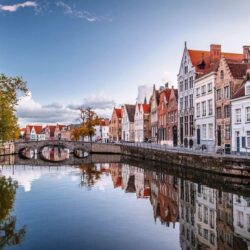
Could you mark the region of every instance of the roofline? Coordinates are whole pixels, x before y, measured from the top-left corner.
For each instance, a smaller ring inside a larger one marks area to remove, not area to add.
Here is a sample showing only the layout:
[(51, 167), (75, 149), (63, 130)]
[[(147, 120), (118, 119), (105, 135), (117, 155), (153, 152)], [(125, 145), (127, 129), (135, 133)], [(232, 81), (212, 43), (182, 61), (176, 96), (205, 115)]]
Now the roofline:
[(214, 70), (211, 72), (206, 74), (201, 76), (201, 77), (195, 79), (195, 82), (201, 81), (202, 80), (213, 75), (216, 75), (217, 73), (218, 72)]

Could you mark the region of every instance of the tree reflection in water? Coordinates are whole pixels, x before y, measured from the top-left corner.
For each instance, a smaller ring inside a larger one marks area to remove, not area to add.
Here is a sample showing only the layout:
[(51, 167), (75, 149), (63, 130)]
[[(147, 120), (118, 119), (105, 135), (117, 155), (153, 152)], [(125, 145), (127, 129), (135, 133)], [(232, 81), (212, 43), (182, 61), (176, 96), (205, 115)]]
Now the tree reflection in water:
[(81, 171), (82, 172), (81, 177), (80, 186), (87, 186), (90, 190), (100, 178), (101, 176), (101, 171), (97, 168), (96, 164), (83, 164), (79, 166), (79, 168)]
[(9, 246), (19, 245), (22, 241), (26, 233), (26, 228), (25, 226), (18, 230), (16, 230), (16, 218), (10, 215), (10, 214), (12, 210), (15, 198), (17, 183), (12, 181), (10, 178), (6, 179), (7, 178), (1, 176), (0, 179), (0, 249), (4, 249), (4, 247)]

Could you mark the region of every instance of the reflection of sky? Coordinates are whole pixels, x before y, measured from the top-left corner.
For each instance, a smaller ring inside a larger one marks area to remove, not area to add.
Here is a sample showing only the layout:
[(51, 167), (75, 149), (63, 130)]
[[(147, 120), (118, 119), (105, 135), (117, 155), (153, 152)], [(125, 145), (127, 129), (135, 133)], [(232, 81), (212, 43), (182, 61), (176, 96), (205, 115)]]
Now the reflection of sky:
[(14, 170), (10, 167), (3, 167), (1, 173), (8, 177), (10, 176), (17, 180), (22, 187), (17, 190), (15, 205), (13, 212), (17, 219), (18, 225), (27, 225), (27, 233), (23, 243), (14, 249), (34, 250), (55, 249), (65, 250), (72, 249), (103, 250), (125, 250), (129, 249), (142, 250), (180, 249), (179, 240), (179, 227), (177, 222), (175, 229), (161, 225), (161, 223), (154, 221), (153, 212), (149, 199), (137, 199), (135, 193), (126, 193), (121, 189), (114, 189), (111, 176), (104, 173), (91, 190), (87, 188), (82, 188), (80, 184), (80, 170), (73, 167), (30, 167), (16, 166)]
[(78, 180), (77, 174), (80, 171), (76, 168), (60, 166), (60, 170), (58, 167), (52, 167), (20, 166), (3, 166), (1, 169), (1, 174), (7, 177), (7, 178), (10, 177), (14, 180), (18, 182), (19, 186), (23, 187), (24, 191), (27, 192), (31, 191), (31, 189), (33, 182), (40, 179), (44, 175), (52, 177), (56, 179), (60, 179), (64, 176), (66, 175), (70, 176), (71, 180), (74, 181)]

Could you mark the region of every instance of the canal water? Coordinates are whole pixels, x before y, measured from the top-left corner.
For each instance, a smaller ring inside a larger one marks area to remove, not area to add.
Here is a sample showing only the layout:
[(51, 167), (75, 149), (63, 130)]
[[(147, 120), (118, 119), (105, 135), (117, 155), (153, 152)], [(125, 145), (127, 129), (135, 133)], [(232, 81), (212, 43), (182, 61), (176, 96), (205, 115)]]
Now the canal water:
[(200, 183), (196, 180), (187, 179), (148, 168), (140, 168), (132, 164), (118, 163), (106, 163), (104, 164), (87, 164), (75, 166), (37, 166), (1, 165), (0, 172), (0, 249), (12, 249), (35, 250), (53, 249), (116, 250), (136, 250), (213, 249), (250, 249), (250, 198), (247, 191), (230, 192), (222, 187), (216, 189)]

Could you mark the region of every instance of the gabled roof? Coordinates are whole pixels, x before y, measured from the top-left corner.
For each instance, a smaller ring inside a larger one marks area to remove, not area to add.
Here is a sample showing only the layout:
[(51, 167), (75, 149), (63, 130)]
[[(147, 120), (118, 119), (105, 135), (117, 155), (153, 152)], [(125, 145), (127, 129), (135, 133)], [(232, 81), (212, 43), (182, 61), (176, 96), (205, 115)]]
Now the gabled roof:
[(135, 111), (136, 105), (125, 104), (125, 108), (127, 111), (128, 116), (129, 120), (129, 122), (134, 122)]
[(165, 89), (161, 91), (160, 90), (160, 95), (164, 95), (166, 97), (166, 101), (169, 102), (170, 97), (172, 89), (170, 88), (166, 88), (168, 89)]
[(27, 125), (27, 128), (28, 126), (30, 131), (31, 131), (33, 127), (34, 129), (36, 133), (36, 134), (40, 134), (41, 133), (43, 128), (42, 129), (42, 125)]
[(145, 114), (149, 114), (150, 110), (150, 108), (149, 104), (141, 104), (141, 108), (143, 108), (144, 115)]
[(115, 111), (118, 118), (121, 118), (122, 116), (122, 109), (120, 108), (114, 108)]
[(229, 60), (227, 60), (227, 63), (231, 73), (234, 78), (242, 78), (246, 76), (246, 72), (248, 68), (248, 65), (245, 63), (233, 62)]
[[(190, 50), (189, 48), (188, 53), (193, 66), (195, 67), (197, 72), (203, 72), (209, 70), (212, 64), (210, 51), (198, 50)], [(221, 52), (221, 57), (223, 57), (226, 59), (232, 60), (240, 62), (243, 60), (243, 54)], [(199, 65), (205, 66), (203, 67), (205, 68), (200, 68)]]

